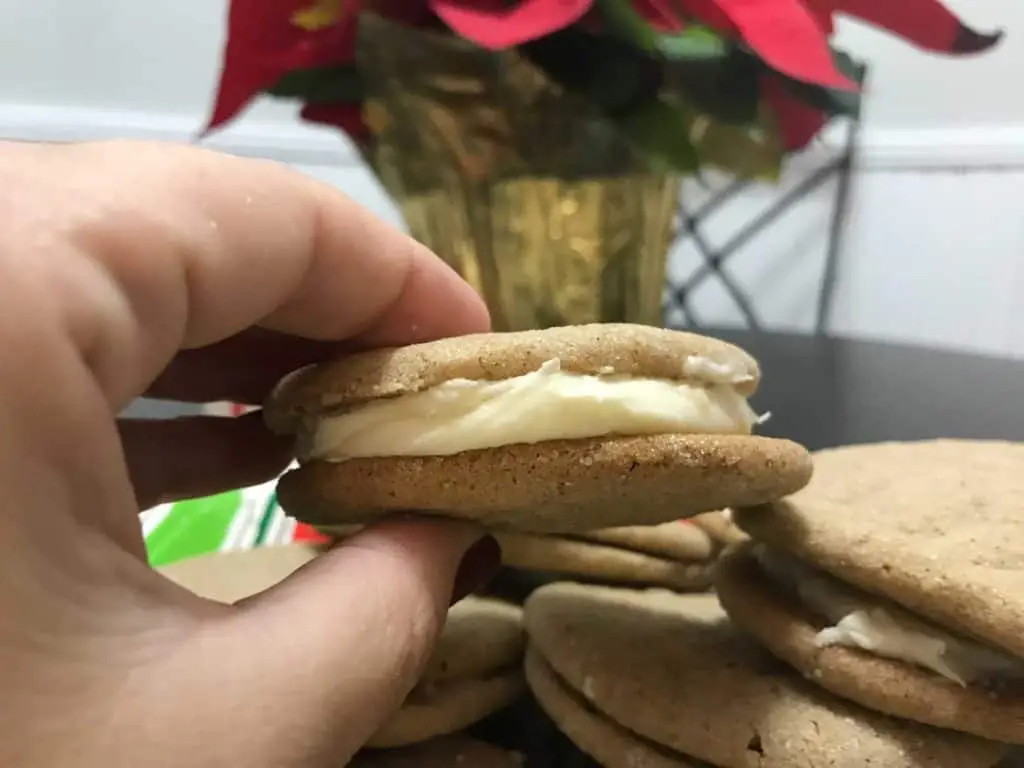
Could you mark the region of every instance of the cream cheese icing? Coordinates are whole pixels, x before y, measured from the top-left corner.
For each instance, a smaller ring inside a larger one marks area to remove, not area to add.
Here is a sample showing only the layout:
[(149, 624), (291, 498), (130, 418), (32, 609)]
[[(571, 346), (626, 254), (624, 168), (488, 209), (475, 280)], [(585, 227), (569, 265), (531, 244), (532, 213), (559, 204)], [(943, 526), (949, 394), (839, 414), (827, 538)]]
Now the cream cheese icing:
[(628, 436), (674, 433), (747, 434), (766, 417), (758, 417), (736, 385), (750, 380), (750, 376), (726, 364), (690, 357), (685, 364), (693, 376), (702, 372), (704, 381), (679, 381), (618, 375), (613, 372), (594, 375), (563, 371), (558, 359), (549, 360), (534, 372), (498, 381), (454, 379), (417, 393), (371, 401), (346, 412), (319, 417), (305, 441), (303, 458), (337, 461), (363, 457), (413, 456), (439, 456), (516, 444), (617, 435)]
[(881, 657), (902, 661), (928, 669), (962, 686), (979, 681), (1024, 676), (1024, 662), (976, 641), (954, 635), (918, 618), (899, 606), (889, 603), (810, 566), (789, 555), (759, 543), (752, 548), (754, 556), (771, 579), (794, 593), (803, 605), (831, 623), (816, 635), (818, 647), (841, 646), (856, 648)]

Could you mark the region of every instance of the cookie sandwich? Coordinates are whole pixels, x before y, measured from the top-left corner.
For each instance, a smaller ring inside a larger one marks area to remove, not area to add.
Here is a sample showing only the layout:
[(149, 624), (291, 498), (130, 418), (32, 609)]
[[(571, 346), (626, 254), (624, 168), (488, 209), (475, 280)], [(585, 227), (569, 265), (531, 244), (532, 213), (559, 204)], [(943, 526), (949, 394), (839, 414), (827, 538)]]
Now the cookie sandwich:
[[(519, 606), (471, 595), (450, 608), (445, 624), (421, 677), (400, 708), (368, 742), (369, 747), (396, 747), (427, 741), (433, 738), (458, 732), (495, 712), (521, 696), (525, 690), (522, 661), (525, 643)], [(279, 582), (320, 554), (321, 548), (294, 544), (201, 556), (169, 565), (159, 570), (178, 584), (203, 597), (225, 603), (232, 603), (262, 591)]]
[(716, 588), (729, 617), (771, 652), (829, 691), (880, 712), (1013, 744), (1024, 744), (1024, 475), (1024, 443), (942, 440), (853, 446), (818, 452), (814, 482), (785, 501), (735, 511), (734, 519), (753, 539), (725, 555), (716, 569)]
[(525, 640), (518, 606), (482, 597), (469, 596), (450, 608), (444, 629), (421, 678), (398, 711), (368, 743), (369, 747), (392, 747), (409, 745), (463, 730), (513, 702), (525, 691), (522, 662)]
[(748, 537), (732, 520), (732, 509), (723, 510), (705, 513), (692, 518), (692, 522), (705, 531), (720, 550), (728, 546), (745, 541)]
[(520, 332), (480, 334), (358, 354), (300, 370), (283, 379), (263, 411), (271, 430), (297, 438), (299, 468), (284, 475), (277, 486), (280, 503), (289, 514), (320, 527), (368, 522), (392, 513), (409, 511), (474, 520), (493, 528), (543, 533), (584, 531), (622, 526), (656, 524), (725, 507), (767, 502), (797, 490), (810, 480), (811, 464), (806, 450), (793, 442), (752, 435), (760, 419), (747, 402), (761, 377), (756, 361), (737, 347), (708, 337), (646, 326), (599, 324)]
[(861, 768), (878, 765), (887, 768), (992, 768), (1006, 752), (1005, 746), (954, 731), (946, 731), (868, 711), (820, 690), (753, 644), (729, 623), (713, 595), (680, 595), (658, 590), (640, 591), (563, 583), (542, 587), (529, 598), (524, 609), (528, 640), (526, 672), (530, 688), (544, 709), (577, 746), (605, 768)]
[(537, 583), (561, 580), (638, 587), (658, 587), (687, 592), (708, 590), (711, 580), (710, 569), (718, 548), (704, 530), (686, 521), (675, 521), (652, 526), (633, 526), (607, 529), (570, 535), (548, 535), (506, 532), (497, 532), (496, 537), (501, 547), (503, 568), (519, 572), (524, 582), (532, 580)]

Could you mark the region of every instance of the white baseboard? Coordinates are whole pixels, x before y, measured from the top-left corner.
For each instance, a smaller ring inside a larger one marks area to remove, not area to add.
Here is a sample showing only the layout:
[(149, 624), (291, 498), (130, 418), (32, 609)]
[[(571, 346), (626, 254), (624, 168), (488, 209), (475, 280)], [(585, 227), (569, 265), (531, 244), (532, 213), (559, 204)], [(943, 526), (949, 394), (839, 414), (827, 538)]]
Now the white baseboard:
[[(0, 103), (0, 139), (58, 142), (101, 140), (124, 138), (187, 143), (198, 142), (203, 120), (201, 116), (180, 114), (94, 108), (27, 105)], [(299, 122), (256, 122), (243, 120), (228, 129), (216, 133), (200, 141), (204, 146), (239, 155), (265, 158), (292, 164), (336, 166), (358, 162), (351, 148), (336, 132), (307, 126)]]
[[(1007, 125), (922, 129), (864, 128), (861, 133), (858, 165), (862, 170), (919, 171), (962, 171), (1024, 168), (1024, 125)], [(0, 103), (0, 139), (58, 142), (122, 138), (182, 142), (197, 141), (202, 118), (192, 115), (82, 107), (63, 107)], [(203, 140), (203, 145), (233, 154), (262, 157), (291, 164), (334, 167), (359, 162), (353, 150), (336, 132), (292, 122), (243, 122)], [(818, 144), (824, 153), (842, 140), (840, 131), (827, 133)]]

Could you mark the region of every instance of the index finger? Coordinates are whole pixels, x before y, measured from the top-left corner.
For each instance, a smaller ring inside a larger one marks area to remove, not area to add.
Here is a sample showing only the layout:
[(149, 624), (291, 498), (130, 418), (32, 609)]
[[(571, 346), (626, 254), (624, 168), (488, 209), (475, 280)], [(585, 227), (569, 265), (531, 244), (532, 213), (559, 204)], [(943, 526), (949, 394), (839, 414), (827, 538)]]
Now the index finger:
[[(75, 292), (78, 323), (95, 322), (88, 357), (105, 389), (130, 398), (144, 389), (179, 349), (212, 344), (254, 325), (314, 339), (332, 340), (359, 336), (390, 345), (487, 329), (488, 317), (482, 301), (458, 275), (423, 246), (381, 220), (333, 188), (278, 164), (232, 157), (192, 147), (136, 142), (106, 142), (59, 147), (8, 148), (2, 160), (6, 177), (22, 182), (14, 207), (26, 215), (14, 218), (24, 226), (41, 225), (62, 232), (73, 246), (69, 258), (84, 257), (109, 278), (98, 281), (86, 270), (64, 269), (62, 281), (84, 275)], [(112, 286), (121, 294), (116, 301), (108, 293)]]

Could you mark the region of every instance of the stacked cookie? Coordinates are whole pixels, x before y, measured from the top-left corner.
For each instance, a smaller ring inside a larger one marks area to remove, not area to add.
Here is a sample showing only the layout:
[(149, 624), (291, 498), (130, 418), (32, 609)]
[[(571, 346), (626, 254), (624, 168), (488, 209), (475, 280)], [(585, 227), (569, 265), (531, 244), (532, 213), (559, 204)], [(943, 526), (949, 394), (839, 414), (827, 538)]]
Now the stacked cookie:
[(692, 518), (692, 522), (705, 531), (720, 551), (725, 547), (745, 541), (748, 537), (732, 520), (732, 509), (706, 513)]
[(662, 590), (636, 591), (560, 582), (537, 589), (526, 602), (525, 619), (529, 642), (526, 658), (526, 677), (540, 705), (580, 749), (606, 768), (865, 768), (991, 768), (1004, 755), (1004, 746), (983, 739), (870, 712), (826, 693), (755, 646), (728, 621), (713, 595), (679, 595)]
[(1001, 442), (945, 440), (846, 447), (817, 453), (815, 481), (784, 502), (738, 510), (734, 519), (753, 539), (725, 555), (715, 579), (721, 600), (730, 617), (766, 649), (824, 689), (877, 712), (1007, 743), (1024, 744), (1024, 476), (1024, 445)]
[(659, 587), (683, 592), (706, 591), (711, 584), (711, 565), (721, 549), (703, 529), (685, 520), (657, 525), (621, 527), (567, 535), (499, 532), (495, 534), (502, 551), (502, 570), (486, 588), (490, 592), (521, 603), (532, 591), (543, 584), (565, 580), (636, 587)]
[[(525, 690), (522, 661), (525, 642), (519, 606), (471, 595), (451, 608), (439, 639), (419, 681), (400, 708), (370, 740), (359, 765), (399, 766), (404, 765), (457, 765), (456, 759), (495, 759), (491, 762), (468, 763), (466, 767), (501, 765), (500, 759), (515, 758), (490, 747), (476, 743), (459, 732), (518, 699)], [(321, 550), (315, 546), (291, 545), (209, 555), (179, 562), (160, 569), (170, 579), (200, 596), (230, 604), (269, 588), (318, 556)]]
[(1001, 442), (941, 440), (845, 447), (816, 453), (814, 481), (785, 500), (735, 510), (729, 518), (742, 531), (714, 569), (717, 598), (564, 584), (542, 586), (525, 603), (527, 680), (536, 698), (574, 743), (604, 766), (716, 766), (726, 768), (802, 766), (923, 768), (1022, 765), (1024, 738), (1024, 506), (1024, 445)]
[(519, 607), (500, 601), (470, 596), (451, 608), (438, 642), (420, 680), (398, 711), (368, 743), (371, 748), (396, 747), (419, 743), (463, 730), (516, 700), (525, 690), (522, 667), (524, 641)]
[(568, 580), (609, 585), (662, 588), (680, 592), (706, 592), (711, 585), (711, 568), (725, 547), (746, 537), (732, 523), (727, 512), (710, 512), (685, 520), (646, 526), (626, 526), (566, 535), (517, 533), (498, 533), (497, 537), (502, 549), (504, 565), (508, 568), (535, 573), (540, 576), (534, 583)]

